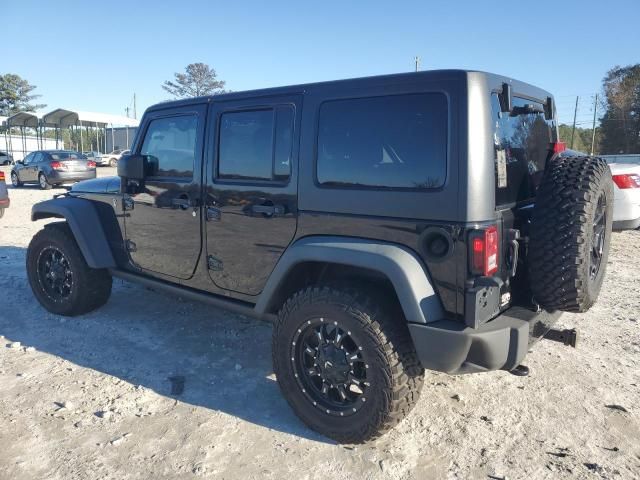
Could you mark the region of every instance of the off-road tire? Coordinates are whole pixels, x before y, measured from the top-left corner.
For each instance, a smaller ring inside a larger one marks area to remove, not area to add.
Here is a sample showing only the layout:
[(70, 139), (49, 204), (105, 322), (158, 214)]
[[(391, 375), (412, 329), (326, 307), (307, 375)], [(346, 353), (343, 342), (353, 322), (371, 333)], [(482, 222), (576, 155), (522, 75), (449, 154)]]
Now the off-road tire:
[[(381, 298), (365, 287), (349, 289), (317, 286), (304, 289), (291, 296), (280, 310), (274, 327), (272, 347), (274, 371), (283, 394), (296, 414), (312, 429), (341, 443), (361, 443), (380, 436), (395, 426), (411, 411), (418, 399), (423, 382), (424, 370), (418, 360), (401, 309), (373, 300)], [(368, 389), (366, 401), (356, 413), (343, 417), (329, 415), (314, 405), (310, 399), (302, 390), (295, 376), (291, 350), (293, 338), (300, 327), (306, 324), (309, 318), (318, 316), (337, 321), (351, 330), (371, 359), (367, 374), (371, 376), (371, 385)]]
[(42, 172), (38, 176), (38, 182), (40, 189), (44, 190), (48, 190), (52, 188), (52, 186), (48, 181), (46, 177)]
[(11, 177), (12, 185), (14, 188), (18, 188), (22, 186), (23, 184), (19, 179), (19, 178), (16, 172), (11, 172)]
[[(112, 286), (112, 278), (107, 269), (93, 269), (88, 266), (81, 251), (76, 242), (70, 229), (66, 223), (61, 222), (47, 225), (34, 236), (29, 245), (26, 258), (26, 265), (29, 283), (35, 296), (44, 308), (55, 314), (70, 316), (81, 315), (92, 311), (105, 304), (109, 298)], [(45, 249), (51, 247), (59, 249), (68, 260), (73, 277), (73, 283), (69, 297), (61, 301), (55, 301), (47, 293), (40, 281), (38, 271), (38, 259), (41, 252)]]
[[(597, 298), (604, 278), (611, 238), (614, 196), (612, 176), (605, 160), (595, 157), (560, 157), (549, 161), (537, 195), (531, 225), (528, 259), (529, 273), (534, 301), (546, 309), (573, 312), (585, 312), (593, 305)], [(593, 225), (599, 199), (603, 196), (606, 203), (604, 207), (605, 217), (603, 246), (597, 273), (591, 278), (592, 257), (591, 253), (594, 230)]]

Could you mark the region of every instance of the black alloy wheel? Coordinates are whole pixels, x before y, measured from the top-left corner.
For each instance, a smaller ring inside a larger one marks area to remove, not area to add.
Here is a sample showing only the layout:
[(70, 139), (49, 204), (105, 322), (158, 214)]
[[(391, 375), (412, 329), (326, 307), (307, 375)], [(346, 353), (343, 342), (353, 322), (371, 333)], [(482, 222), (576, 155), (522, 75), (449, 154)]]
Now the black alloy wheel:
[(369, 366), (366, 362), (362, 348), (355, 339), (351, 331), (341, 328), (338, 322), (323, 318), (315, 318), (307, 321), (306, 325), (299, 329), (292, 343), (292, 359), (295, 376), (303, 392), (316, 407), (330, 415), (344, 416), (356, 413), (366, 400), (366, 391), (371, 384), (367, 379), (367, 370)]
[(73, 286), (73, 274), (68, 260), (59, 248), (51, 246), (42, 250), (38, 258), (37, 265), (38, 280), (43, 290), (50, 299), (56, 302), (61, 302), (70, 296)]
[(604, 192), (602, 192), (598, 199), (593, 222), (593, 229), (591, 251), (590, 276), (591, 281), (595, 280), (599, 272), (606, 242), (606, 221), (607, 219), (606, 196)]

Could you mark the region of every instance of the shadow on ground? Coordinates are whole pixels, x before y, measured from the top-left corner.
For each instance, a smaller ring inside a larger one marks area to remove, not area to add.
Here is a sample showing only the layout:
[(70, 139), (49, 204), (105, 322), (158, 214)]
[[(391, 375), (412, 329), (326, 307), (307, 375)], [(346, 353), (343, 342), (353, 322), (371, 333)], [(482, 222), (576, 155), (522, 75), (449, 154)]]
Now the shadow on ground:
[[(0, 245), (0, 290), (7, 296), (0, 314), (0, 333), (9, 341), (17, 341), (74, 363), (151, 389), (164, 396), (231, 415), (264, 427), (322, 442), (330, 441), (305, 427), (293, 413), (282, 396), (271, 370), (271, 326), (267, 323), (247, 318), (205, 305), (184, 301), (115, 279), (111, 300), (99, 310), (80, 317), (67, 318), (51, 314), (44, 310), (35, 299), (28, 284), (24, 267), (26, 249)], [(184, 377), (184, 391), (178, 395), (171, 395), (171, 377)]]

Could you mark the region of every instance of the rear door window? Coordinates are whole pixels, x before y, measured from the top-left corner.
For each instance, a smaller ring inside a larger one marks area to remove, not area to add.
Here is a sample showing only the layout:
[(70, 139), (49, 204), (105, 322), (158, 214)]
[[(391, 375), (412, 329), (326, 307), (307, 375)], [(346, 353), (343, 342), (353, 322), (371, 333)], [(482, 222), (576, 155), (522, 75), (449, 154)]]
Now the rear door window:
[(543, 103), (514, 96), (512, 105), (517, 108), (532, 105), (533, 109), (541, 112), (512, 114), (500, 111), (500, 106), (497, 94), (493, 94), (491, 99), (494, 128), (494, 148), (496, 195), (496, 205), (506, 205), (531, 200), (535, 195), (542, 178), (546, 163), (551, 154), (552, 143), (556, 141), (556, 126), (554, 120), (545, 120)]

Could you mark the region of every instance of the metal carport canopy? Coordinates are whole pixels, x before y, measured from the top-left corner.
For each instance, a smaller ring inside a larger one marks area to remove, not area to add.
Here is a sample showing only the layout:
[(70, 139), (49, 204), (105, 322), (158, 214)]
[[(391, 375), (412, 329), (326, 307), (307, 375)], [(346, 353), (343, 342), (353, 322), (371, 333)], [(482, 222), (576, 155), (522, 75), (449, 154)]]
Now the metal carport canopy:
[(19, 112), (12, 115), (7, 118), (6, 123), (7, 126), (16, 127), (26, 127), (37, 128), (40, 124), (40, 117), (35, 114), (27, 112)]
[(116, 125), (123, 126), (136, 127), (140, 124), (138, 120), (122, 116), (91, 112), (76, 111), (64, 109), (56, 109), (42, 116), (44, 121), (50, 126), (56, 126), (62, 128), (73, 126), (91, 126), (93, 125), (103, 127), (107, 125)]

